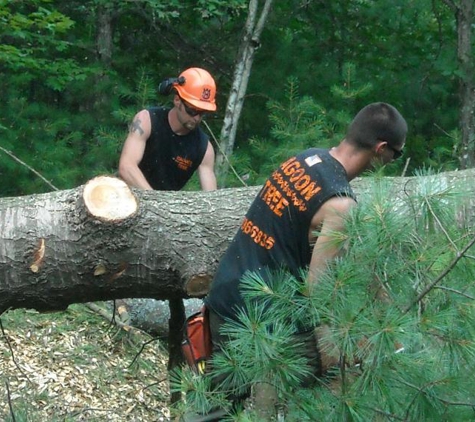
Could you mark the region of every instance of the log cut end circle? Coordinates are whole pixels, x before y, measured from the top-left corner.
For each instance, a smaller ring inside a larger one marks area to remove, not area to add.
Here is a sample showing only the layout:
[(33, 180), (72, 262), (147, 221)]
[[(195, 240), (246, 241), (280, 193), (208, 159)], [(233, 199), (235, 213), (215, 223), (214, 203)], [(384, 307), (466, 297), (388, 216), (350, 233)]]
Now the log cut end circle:
[(127, 219), (135, 214), (138, 209), (138, 203), (137, 199), (131, 190), (125, 182), (117, 178), (108, 176), (100, 176), (91, 180), (85, 185), (83, 193), (83, 198), (86, 209), (91, 216), (104, 222), (115, 222)]
[(208, 274), (196, 274), (190, 278), (186, 284), (186, 288), (187, 294), (191, 297), (202, 297), (206, 295), (209, 291), (210, 285), (212, 280), (212, 276)]

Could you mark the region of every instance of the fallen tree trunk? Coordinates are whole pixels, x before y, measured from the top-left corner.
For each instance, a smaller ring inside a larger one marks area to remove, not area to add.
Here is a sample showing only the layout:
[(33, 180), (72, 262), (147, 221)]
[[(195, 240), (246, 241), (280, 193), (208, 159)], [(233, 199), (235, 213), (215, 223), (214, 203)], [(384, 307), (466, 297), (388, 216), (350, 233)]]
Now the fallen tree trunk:
[(139, 297), (161, 299), (201, 296), (206, 292), (219, 257), (234, 234), (242, 214), (238, 204), (245, 208), (252, 198), (252, 189), (234, 189), (230, 192), (220, 191), (204, 194), (197, 192), (152, 192), (136, 190), (132, 191), (119, 178), (99, 177), (76, 189), (23, 197), (0, 199), (0, 311), (10, 308), (34, 308), (41, 311), (66, 309), (69, 304), (115, 299)]
[[(66, 309), (69, 304), (127, 298), (152, 298), (162, 300), (180, 298), (201, 297), (206, 293), (219, 260), (236, 231), (241, 220), (260, 187), (220, 190), (212, 192), (165, 192), (130, 190), (121, 180), (110, 177), (99, 177), (75, 189), (39, 195), (0, 199), (0, 312), (16, 308), (33, 308), (41, 311)], [(473, 210), (473, 170), (444, 173), (431, 178), (446, 187), (463, 186), (467, 193), (467, 209)], [(425, 178), (394, 178), (395, 194), (401, 195), (419, 185)], [(356, 179), (353, 184), (357, 194), (371, 188), (373, 178)]]
[[(120, 306), (125, 306), (128, 314), (128, 319), (124, 325), (131, 326), (147, 333), (154, 337), (166, 338), (169, 333), (169, 322), (171, 315), (168, 301), (145, 298), (132, 298), (120, 300)], [(185, 312), (185, 318), (194, 313), (198, 312), (203, 305), (202, 299), (192, 298), (183, 300)], [(109, 317), (112, 317), (112, 312), (115, 308), (117, 313), (116, 318), (121, 318), (116, 302), (115, 307), (113, 301), (106, 302), (109, 313)]]

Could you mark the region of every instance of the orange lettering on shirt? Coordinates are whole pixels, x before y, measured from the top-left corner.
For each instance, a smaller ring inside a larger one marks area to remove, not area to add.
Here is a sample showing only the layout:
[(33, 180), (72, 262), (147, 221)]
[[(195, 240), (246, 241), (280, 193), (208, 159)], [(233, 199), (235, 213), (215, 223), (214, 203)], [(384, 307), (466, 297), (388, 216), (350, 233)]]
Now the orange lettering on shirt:
[(295, 157), (285, 162), (281, 167), (282, 169), (284, 174), (288, 176), (292, 176), (295, 171), (301, 167), (301, 163), (297, 162)]
[(321, 190), (321, 187), (320, 186), (316, 186), (315, 182), (311, 182), (313, 183), (310, 183), (303, 189), (299, 192), (304, 196), (304, 198), (308, 201), (316, 194)]
[(189, 159), (178, 156), (179, 157), (175, 157), (174, 160), (177, 164), (177, 167), (182, 170), (187, 171), (192, 166), (193, 162), (190, 160)]
[(284, 209), (289, 205), (289, 201), (283, 197), (280, 191), (267, 179), (265, 186), (262, 190), (260, 195), (263, 200), (269, 207), (277, 216), (281, 217)]

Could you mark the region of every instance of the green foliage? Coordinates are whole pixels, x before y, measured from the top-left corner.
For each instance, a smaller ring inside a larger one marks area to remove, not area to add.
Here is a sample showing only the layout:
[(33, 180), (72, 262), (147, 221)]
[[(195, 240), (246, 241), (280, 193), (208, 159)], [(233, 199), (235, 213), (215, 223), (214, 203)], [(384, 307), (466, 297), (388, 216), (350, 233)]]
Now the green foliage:
[(333, 95), (338, 98), (344, 99), (348, 101), (361, 99), (362, 97), (366, 97), (368, 93), (372, 91), (372, 83), (365, 83), (359, 86), (354, 84), (355, 80), (359, 82), (355, 77), (356, 70), (356, 66), (352, 63), (346, 63), (343, 67), (342, 71), (343, 81), (343, 86), (334, 85), (331, 89)]
[[(263, 46), (256, 58), (249, 87), (249, 94), (256, 97), (262, 94), (282, 103), (284, 94), (282, 87), (290, 74), (300, 79), (300, 92), (310, 94), (330, 114), (341, 112), (347, 116), (352, 116), (368, 102), (385, 101), (395, 105), (407, 119), (409, 125), (408, 146), (416, 139), (424, 139), (426, 144), (435, 144), (442, 140), (439, 128), (449, 133), (457, 126), (458, 108), (456, 77), (453, 72), (457, 69), (456, 48), (456, 35), (453, 16), (449, 8), (441, 2), (420, 0), (413, 2), (402, 1), (314, 2), (306, 3), (305, 7), (295, 8), (291, 2), (277, 2), (271, 21), (263, 35)], [(431, 150), (426, 149), (426, 153), (411, 156), (407, 174), (422, 166), (435, 167), (425, 161)], [(248, 118), (262, 122), (266, 118), (256, 106)], [(357, 75), (351, 75), (354, 82), (347, 84), (349, 62), (353, 65)], [(445, 152), (438, 160), (436, 168), (446, 165), (447, 158), (453, 161)], [(263, 124), (258, 124), (255, 130), (262, 137)], [(340, 96), (336, 93), (349, 94), (347, 100)], [(351, 97), (353, 89), (359, 95)]]
[[(1, 146), (8, 149), (39, 170), (59, 188), (73, 187), (102, 172), (115, 172), (127, 125), (133, 115), (144, 106), (165, 101), (155, 97), (154, 87), (165, 77), (174, 76), (186, 66), (203, 66), (216, 75), (218, 112), (209, 122), (214, 132), (219, 133), (248, 5), (247, 1), (158, 1), (95, 0), (62, 2), (55, 0), (4, 1), (0, 2), (0, 70), (3, 101), (0, 107)], [(454, 17), (443, 3), (424, 0), (409, 3), (402, 1), (367, 2), (276, 2), (263, 33), (252, 71), (242, 117), (238, 128), (235, 153), (231, 159), (238, 174), (250, 184), (259, 184), (279, 162), (285, 153), (311, 146), (332, 145), (342, 137), (347, 123), (362, 106), (371, 101), (388, 101), (399, 108), (410, 124), (406, 160), (387, 168), (386, 175), (412, 174), (417, 168), (453, 169), (458, 167), (457, 116), (458, 112), (456, 39)], [(13, 182), (0, 189), (1, 196), (42, 192), (48, 188), (41, 182), (31, 183), (31, 173), (0, 154), (0, 173)], [(103, 25), (103, 18), (110, 18), (110, 60), (103, 59), (98, 36), (109, 27)], [(239, 180), (230, 173), (228, 186), (242, 185)], [(38, 154), (46, 152), (45, 163)], [(62, 128), (56, 131), (49, 128), (56, 125)]]
[[(269, 382), (275, 387), (288, 408), (287, 421), (319, 420), (371, 421), (388, 420), (473, 420), (475, 388), (468, 375), (475, 369), (475, 309), (473, 305), (475, 290), (471, 281), (475, 274), (474, 258), (465, 251), (474, 239), (474, 230), (465, 228), (457, 219), (465, 192), (464, 186), (448, 187), (438, 175), (421, 173), (404, 188), (375, 176), (370, 190), (359, 198), (359, 205), (348, 219), (346, 233), (335, 233), (335, 241), (345, 249), (344, 255), (332, 263), (309, 294), (304, 294), (302, 283), (283, 273), (276, 273), (269, 283), (254, 275), (246, 275), (241, 282), (246, 299), (247, 310), (240, 315), (238, 323), (228, 323), (224, 330), (230, 337), (229, 347), (213, 360), (213, 373), (228, 375), (219, 388), (224, 392), (238, 383), (246, 387), (257, 382)], [(304, 390), (298, 387), (298, 381), (308, 371), (297, 352), (299, 345), (288, 340), (297, 327), (307, 327), (317, 322), (329, 328), (319, 339), (320, 348), (343, 363), (336, 367), (312, 389)], [(187, 396), (187, 405), (193, 407), (192, 396)]]
[[(186, 2), (139, 2), (94, 0), (83, 2), (61, 2), (41, 0), (30, 0), (25, 2), (12, 2), (4, 1), (0, 3), (0, 25), (3, 29), (1, 37), (0, 60), (3, 64), (0, 84), (4, 101), (0, 107), (1, 146), (42, 175), (59, 189), (71, 188), (83, 183), (96, 174), (115, 172), (128, 124), (136, 112), (148, 106), (168, 102), (168, 98), (156, 98), (156, 87), (162, 78), (173, 76), (188, 64), (175, 64), (174, 49), (165, 47), (168, 34), (173, 38), (173, 26), (166, 27), (165, 23), (190, 18), (190, 32), (200, 28), (214, 32), (221, 23), (212, 20), (218, 18), (228, 22), (230, 16), (238, 18), (245, 5), (243, 1), (228, 2), (212, 1), (207, 10), (206, 3)], [(32, 175), (31, 171), (7, 155), (0, 152), (0, 174), (11, 182), (0, 187), (0, 196), (14, 196), (48, 191), (52, 188)], [(99, 19), (111, 12), (113, 63), (105, 63), (96, 52)], [(187, 54), (191, 65), (200, 65), (191, 54)], [(187, 28), (182, 21), (179, 28)], [(144, 26), (144, 18), (149, 22)], [(206, 33), (203, 38), (211, 38)], [(195, 58), (202, 53), (194, 53)]]
[[(334, 128), (329, 119), (326, 112), (312, 97), (299, 95), (299, 87), (297, 78), (290, 77), (287, 82), (285, 104), (274, 100), (268, 100), (267, 107), (269, 114), (269, 120), (272, 124), (270, 131), (271, 139), (250, 138), (249, 144), (251, 148), (243, 151), (237, 150), (233, 156), (232, 164), (240, 174), (246, 174), (249, 184), (261, 184), (277, 166), (291, 155), (307, 148), (316, 146), (323, 147), (330, 146)], [(229, 179), (235, 178), (231, 174)]]
[(70, 44), (65, 38), (65, 34), (74, 26), (74, 22), (67, 16), (53, 9), (48, 8), (51, 2), (47, 0), (32, 0), (20, 2), (4, 1), (0, 3), (0, 31), (1, 35), (0, 54), (0, 62), (3, 66), (2, 75), (5, 71), (16, 72), (26, 72), (30, 78), (44, 78), (44, 84), (54, 90), (62, 90), (69, 82), (78, 80), (83, 81), (91, 70), (81, 66), (73, 59), (61, 56), (71, 48)]
[[(26, 98), (19, 97), (10, 103), (10, 112), (8, 116), (15, 115), (9, 121), (9, 129), (2, 131), (3, 137), (2, 146), (9, 150), (18, 158), (48, 179), (56, 188), (61, 189), (71, 188), (87, 180), (93, 174), (85, 174), (83, 168), (84, 163), (93, 163), (93, 167), (98, 165), (110, 169), (111, 157), (117, 156), (117, 149), (114, 143), (107, 144), (97, 135), (99, 130), (94, 127), (95, 123), (85, 119), (80, 115), (72, 116), (65, 110), (61, 110), (56, 107), (49, 107), (43, 103), (29, 103)], [(27, 194), (48, 191), (52, 189), (38, 178), (32, 177), (32, 173), (26, 168), (13, 161), (10, 156), (0, 153), (0, 171), (5, 171), (18, 176), (13, 185), (3, 185), (2, 190), (2, 195), (10, 195)], [(73, 125), (75, 130), (70, 130)]]
[[(299, 79), (290, 76), (287, 81), (285, 101), (269, 100), (266, 105), (268, 112), (268, 119), (271, 125), (268, 138), (251, 137), (248, 144), (248, 148), (237, 147), (232, 157), (232, 163), (238, 174), (250, 185), (262, 184), (272, 171), (290, 156), (311, 147), (326, 148), (336, 145), (344, 138), (346, 129), (353, 117), (350, 111), (354, 109), (354, 103), (368, 97), (373, 85), (361, 81), (358, 76), (355, 67), (352, 63), (344, 64), (344, 74), (341, 83), (335, 84), (331, 89), (333, 96), (340, 101), (340, 107), (336, 110), (327, 110), (311, 96), (300, 96)], [(383, 171), (388, 175), (400, 174), (403, 161), (386, 166)], [(236, 179), (235, 174), (228, 174), (228, 185), (239, 186), (240, 181)]]
[(239, 13), (246, 9), (247, 5), (247, 1), (243, 0), (231, 0), (233, 1), (225, 0), (198, 0), (195, 9), (199, 14), (202, 18), (206, 19), (213, 18), (224, 18), (230, 13)]

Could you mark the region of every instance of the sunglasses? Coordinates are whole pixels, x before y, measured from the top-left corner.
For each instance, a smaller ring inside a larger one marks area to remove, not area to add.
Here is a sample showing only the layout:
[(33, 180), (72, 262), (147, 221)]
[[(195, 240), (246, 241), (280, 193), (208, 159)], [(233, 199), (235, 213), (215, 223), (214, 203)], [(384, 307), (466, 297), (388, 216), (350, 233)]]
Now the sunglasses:
[(388, 141), (384, 140), (385, 139), (378, 138), (379, 141), (386, 142), (387, 147), (393, 151), (393, 159), (396, 160), (400, 158), (403, 154), (404, 152), (403, 148), (400, 150), (398, 150), (391, 146)]
[(390, 148), (393, 152), (393, 159), (396, 160), (400, 158), (403, 155), (404, 151), (403, 149), (399, 150), (395, 149), (395, 148), (388, 144), (387, 143), (388, 148)]
[(188, 115), (192, 117), (201, 116), (205, 115), (207, 112), (204, 110), (200, 110), (192, 107), (188, 105), (185, 101), (181, 100), (182, 103), (184, 107), (185, 111)]

